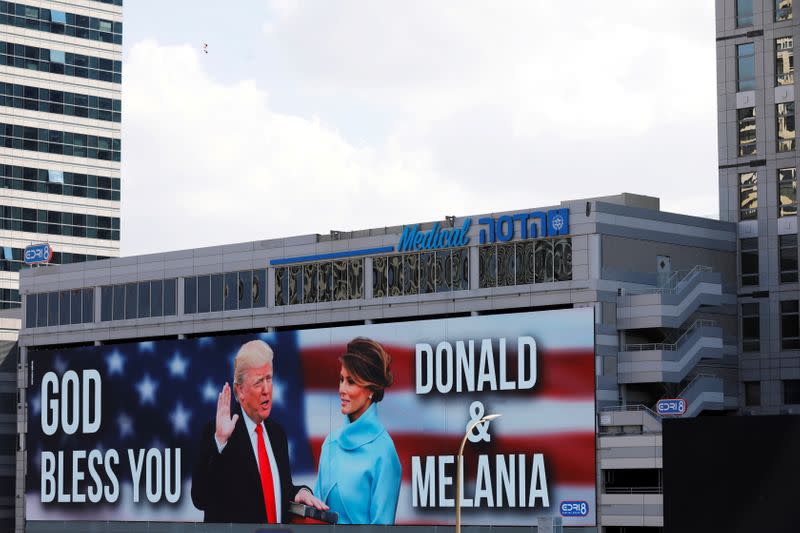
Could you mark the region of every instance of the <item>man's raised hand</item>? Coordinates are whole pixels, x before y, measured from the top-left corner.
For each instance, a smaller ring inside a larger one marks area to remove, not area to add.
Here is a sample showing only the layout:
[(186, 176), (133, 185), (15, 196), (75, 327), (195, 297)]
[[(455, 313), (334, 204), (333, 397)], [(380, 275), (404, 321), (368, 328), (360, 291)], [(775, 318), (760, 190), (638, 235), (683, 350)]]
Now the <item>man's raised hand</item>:
[(220, 446), (224, 446), (227, 442), (231, 435), (239, 418), (239, 414), (234, 414), (232, 418), (230, 413), (231, 395), (231, 389), (227, 381), (218, 397), (216, 416), (215, 436), (217, 441)]

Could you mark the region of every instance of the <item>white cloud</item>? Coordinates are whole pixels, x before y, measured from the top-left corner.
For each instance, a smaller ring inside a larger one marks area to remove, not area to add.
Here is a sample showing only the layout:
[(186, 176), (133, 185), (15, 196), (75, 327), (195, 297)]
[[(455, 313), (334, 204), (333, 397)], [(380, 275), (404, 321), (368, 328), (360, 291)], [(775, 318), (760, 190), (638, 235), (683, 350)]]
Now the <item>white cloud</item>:
[(370, 2), (304, 3), (282, 0), (270, 2), (272, 17), (263, 23), (263, 70), (240, 75), (234, 83), (218, 82), (213, 63), (194, 46), (170, 47), (151, 41), (136, 43), (126, 56), (124, 134), (123, 253), (127, 254), (341, 229), (357, 229), (482, 212), (545, 206), (566, 199), (628, 191), (662, 197), (662, 208), (702, 215), (716, 213), (716, 110), (713, 5), (627, 2), (548, 2), (486, 3)]

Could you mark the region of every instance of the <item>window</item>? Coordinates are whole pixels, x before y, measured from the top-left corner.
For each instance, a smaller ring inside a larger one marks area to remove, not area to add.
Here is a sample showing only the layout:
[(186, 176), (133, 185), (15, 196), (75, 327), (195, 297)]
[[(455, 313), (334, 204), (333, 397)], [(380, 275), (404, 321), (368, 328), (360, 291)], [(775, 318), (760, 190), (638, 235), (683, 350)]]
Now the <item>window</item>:
[(0, 123), (0, 146), (8, 148), (87, 158), (120, 162), (121, 140), (112, 138), (55, 130)]
[(752, 381), (748, 382), (744, 382), (745, 396), (745, 406), (760, 406), (761, 402), (760, 386), (760, 382), (756, 381)]
[(778, 170), (778, 217), (797, 215), (796, 176), (796, 168), (784, 168)]
[(754, 107), (737, 109), (738, 154), (740, 157), (745, 156), (754, 155), (757, 153), (756, 148), (756, 113)]
[(34, 70), (46, 73), (78, 77), (88, 79), (105, 81), (115, 83), (121, 83), (121, 61), (117, 61), (94, 56), (89, 56), (57, 50), (52, 50), (3, 41), (0, 41), (0, 65)]
[(749, 172), (739, 174), (740, 220), (755, 220), (757, 216), (758, 199), (757, 192), (757, 173), (753, 171)]
[(783, 380), (783, 404), (800, 404), (800, 379), (791, 379), (787, 380)]
[(756, 352), (760, 350), (760, 328), (759, 303), (747, 303), (741, 305), (742, 319), (742, 348), (743, 352)]
[(34, 86), (9, 83), (0, 83), (0, 105), (3, 106), (62, 115), (81, 117), (113, 122), (121, 122), (121, 100), (51, 89), (40, 88)]
[(775, 70), (776, 74), (776, 86), (793, 85), (793, 37), (783, 37), (775, 40), (776, 66)]
[[(184, 279), (184, 314), (204, 313), (211, 311), (215, 311), (258, 308), (265, 307), (264, 291), (266, 270), (233, 272), (206, 276), (188, 277)], [(175, 280), (164, 280), (164, 314), (175, 314)], [(281, 288), (276, 286), (276, 302)]]
[(796, 134), (795, 129), (794, 102), (776, 104), (777, 145), (777, 152), (784, 152), (795, 150), (795, 140)]
[[(274, 302), (276, 306), (290, 305), (364, 298), (364, 258), (328, 262), (312, 263), (275, 268), (274, 274), (275, 288), (275, 295)], [(257, 286), (263, 286), (264, 280), (259, 277), (258, 283), (254, 277), (253, 290), (254, 299), (258, 295), (260, 302), (263, 297), (261, 290), (257, 290)], [(375, 273), (375, 264), (372, 271)]]
[(469, 286), (469, 261), (467, 248), (457, 248), (448, 250), (440, 250), (431, 256), (433, 260), (426, 259), (422, 262), (419, 254), (405, 254), (377, 257), (373, 258), (373, 297), (397, 296), (418, 294), (421, 277), (425, 286), (431, 292), (445, 292), (461, 290), (467, 290)]
[(753, 11), (752, 0), (736, 0), (736, 26), (738, 27), (753, 26)]
[(780, 278), (780, 283), (794, 282), (798, 282), (798, 247), (797, 234), (789, 234), (787, 235), (779, 235), (779, 256)]
[(758, 277), (759, 272), (758, 257), (758, 238), (747, 238), (741, 239), (740, 244), (741, 253), (740, 257), (741, 277), (741, 286), (758, 285), (759, 282)]
[(737, 44), (737, 92), (755, 90), (755, 47), (754, 43)]
[(780, 301), (781, 323), (781, 348), (784, 350), (793, 350), (800, 349), (800, 306), (797, 300)]
[(792, 19), (792, 0), (775, 0), (775, 20), (776, 22), (788, 20)]

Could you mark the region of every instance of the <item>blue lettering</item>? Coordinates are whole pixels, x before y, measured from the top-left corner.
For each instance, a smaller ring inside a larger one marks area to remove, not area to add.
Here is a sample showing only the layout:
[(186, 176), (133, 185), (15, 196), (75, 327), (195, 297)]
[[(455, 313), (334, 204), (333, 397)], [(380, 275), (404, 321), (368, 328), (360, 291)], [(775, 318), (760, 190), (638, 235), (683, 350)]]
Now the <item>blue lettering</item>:
[(480, 244), (493, 243), (496, 241), (495, 234), (495, 229), (494, 220), (489, 217), (479, 218), (478, 223), (481, 224), (487, 225), (489, 232), (488, 239), (487, 237), (485, 228), (480, 230), (479, 239)]
[[(544, 212), (538, 211), (529, 214), (529, 220), (532, 220), (529, 233), (531, 238), (536, 238), (540, 233), (542, 237), (547, 236), (546, 225), (546, 216)], [(538, 219), (539, 223), (538, 228), (536, 223)]]
[(459, 241), (453, 241), (453, 246), (465, 246), (469, 243), (470, 239), (468, 236), (468, 232), (472, 222), (472, 218), (467, 218), (464, 222), (460, 231), (460, 237)]
[(506, 215), (498, 218), (495, 223), (496, 227), (496, 232), (498, 236), (498, 240), (501, 242), (508, 242), (513, 238), (514, 234), (514, 225), (512, 217)]
[(398, 247), (398, 251), (402, 252), (405, 251), (410, 251), (414, 250), (414, 244), (415, 238), (417, 234), (418, 227), (419, 226), (415, 225), (411, 227), (407, 226), (406, 225), (403, 229)]
[(513, 220), (520, 222), (520, 239), (528, 239), (528, 232), (527, 221), (530, 215), (522, 213), (524, 214), (516, 214), (512, 216)]

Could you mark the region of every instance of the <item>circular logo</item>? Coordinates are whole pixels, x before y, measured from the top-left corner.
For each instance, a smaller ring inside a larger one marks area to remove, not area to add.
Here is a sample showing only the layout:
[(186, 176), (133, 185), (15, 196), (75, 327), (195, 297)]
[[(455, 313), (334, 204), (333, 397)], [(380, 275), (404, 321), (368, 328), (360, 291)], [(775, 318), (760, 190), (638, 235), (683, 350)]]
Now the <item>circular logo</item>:
[(552, 228), (558, 231), (560, 231), (564, 226), (564, 219), (561, 215), (557, 215), (551, 219), (551, 224)]

